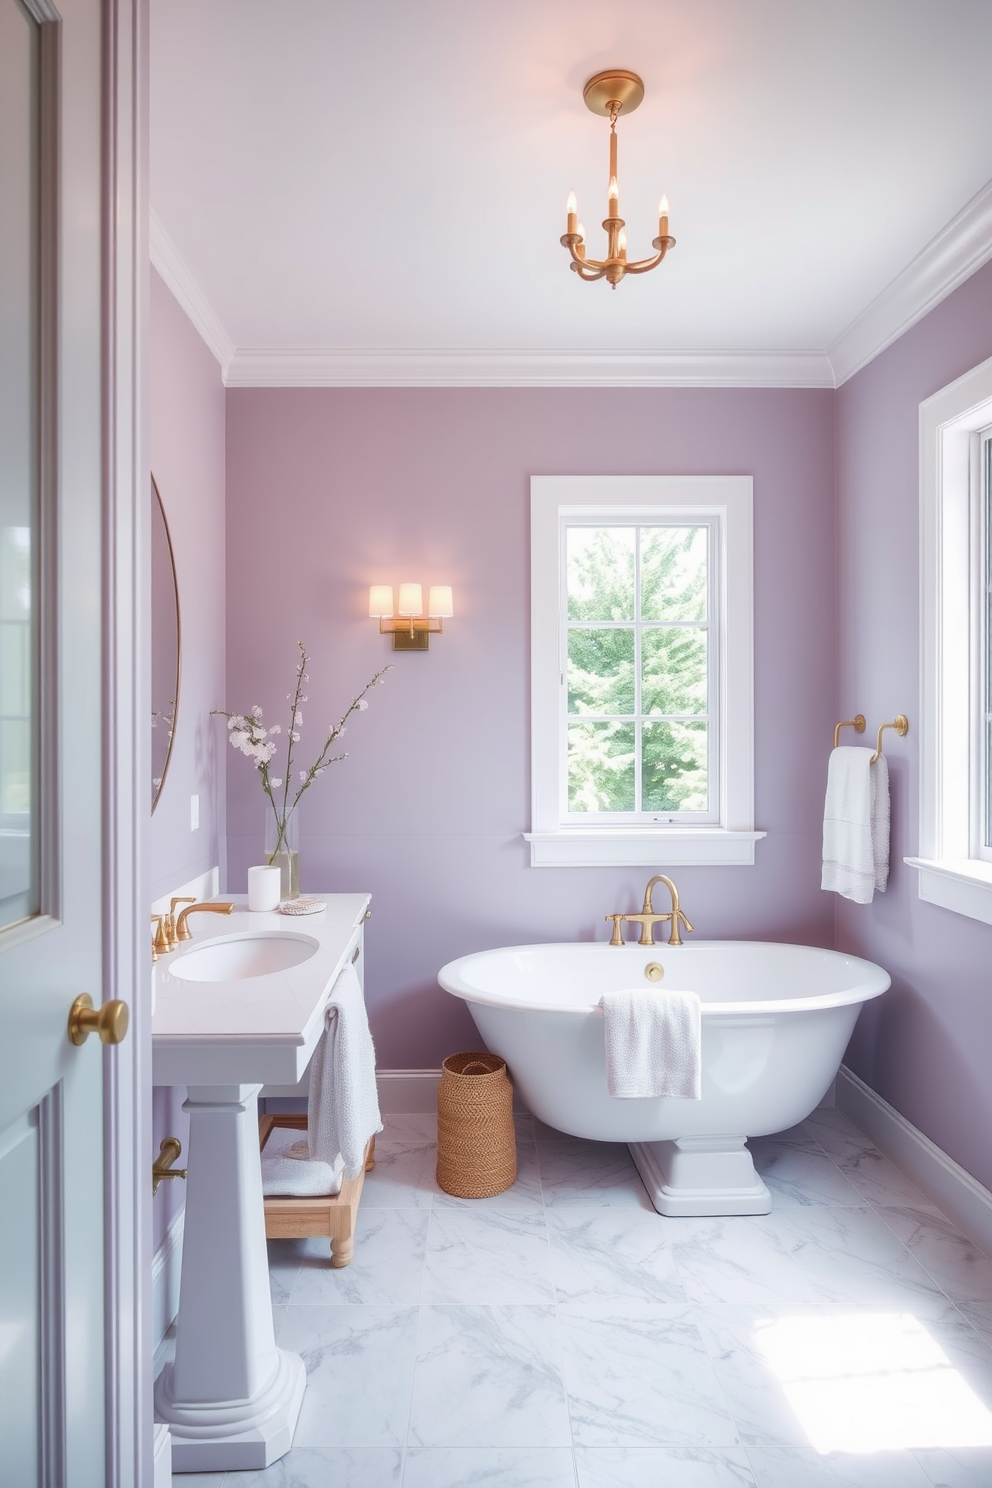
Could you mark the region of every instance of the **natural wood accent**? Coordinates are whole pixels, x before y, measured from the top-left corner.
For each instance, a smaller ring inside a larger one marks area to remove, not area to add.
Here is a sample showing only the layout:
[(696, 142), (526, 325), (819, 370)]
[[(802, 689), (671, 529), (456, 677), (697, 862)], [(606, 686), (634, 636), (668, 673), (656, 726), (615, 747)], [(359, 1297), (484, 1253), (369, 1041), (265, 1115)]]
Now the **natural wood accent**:
[[(340, 1268), (348, 1265), (353, 1258), (355, 1224), (365, 1175), (374, 1165), (374, 1135), (368, 1144), (364, 1169), (355, 1179), (344, 1178), (339, 1194), (325, 1197), (265, 1197), (263, 1202), (266, 1238), (298, 1238), (326, 1236), (330, 1239), (331, 1267)], [(263, 1149), (274, 1126), (307, 1131), (307, 1116), (288, 1115), (262, 1115), (259, 1119), (260, 1148)]]

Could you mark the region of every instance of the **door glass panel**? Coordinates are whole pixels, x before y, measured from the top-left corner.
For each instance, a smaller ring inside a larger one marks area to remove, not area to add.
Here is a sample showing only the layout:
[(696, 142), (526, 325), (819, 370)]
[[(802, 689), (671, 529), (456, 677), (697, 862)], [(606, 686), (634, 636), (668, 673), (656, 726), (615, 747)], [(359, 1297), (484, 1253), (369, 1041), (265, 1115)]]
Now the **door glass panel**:
[(39, 912), (38, 761), (38, 632), (37, 605), (39, 473), (39, 29), (18, 0), (0, 0), (0, 929)]

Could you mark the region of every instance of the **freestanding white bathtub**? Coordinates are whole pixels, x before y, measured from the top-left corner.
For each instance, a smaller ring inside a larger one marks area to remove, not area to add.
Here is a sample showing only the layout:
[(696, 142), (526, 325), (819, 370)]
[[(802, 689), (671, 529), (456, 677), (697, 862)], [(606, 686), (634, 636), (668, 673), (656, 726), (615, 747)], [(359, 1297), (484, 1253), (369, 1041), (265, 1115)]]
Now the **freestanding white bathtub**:
[[(577, 943), (508, 947), (477, 953), (449, 963), (438, 974), (442, 988), (465, 1000), (487, 1048), (505, 1058), (518, 1092), (533, 1114), (555, 1129), (588, 1139), (626, 1142), (658, 1213), (669, 1215), (765, 1214), (772, 1207), (769, 1192), (755, 1170), (745, 1139), (784, 1130), (808, 1116), (831, 1086), (863, 1003), (882, 994), (890, 986), (890, 976), (874, 963), (826, 949), (760, 942), (697, 942), (677, 947)], [(651, 984), (660, 966), (659, 997), (668, 989), (696, 990), (702, 1001), (702, 1099), (613, 1099), (607, 1091), (601, 997), (606, 990)]]

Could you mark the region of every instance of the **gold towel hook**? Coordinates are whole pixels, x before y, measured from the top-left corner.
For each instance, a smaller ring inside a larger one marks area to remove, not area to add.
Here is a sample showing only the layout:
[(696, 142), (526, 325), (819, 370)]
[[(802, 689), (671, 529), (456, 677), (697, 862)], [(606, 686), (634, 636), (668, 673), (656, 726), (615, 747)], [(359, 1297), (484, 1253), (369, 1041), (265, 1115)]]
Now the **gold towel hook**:
[(840, 729), (848, 726), (853, 727), (858, 734), (864, 734), (866, 727), (865, 715), (858, 713), (853, 720), (838, 722), (835, 727), (834, 738), (834, 748), (838, 748), (839, 733)]
[(900, 714), (892, 721), (881, 725), (878, 730), (876, 750), (869, 763), (873, 764), (882, 756), (882, 733), (887, 728), (894, 728), (901, 737), (905, 736), (909, 727), (909, 722), (906, 714)]

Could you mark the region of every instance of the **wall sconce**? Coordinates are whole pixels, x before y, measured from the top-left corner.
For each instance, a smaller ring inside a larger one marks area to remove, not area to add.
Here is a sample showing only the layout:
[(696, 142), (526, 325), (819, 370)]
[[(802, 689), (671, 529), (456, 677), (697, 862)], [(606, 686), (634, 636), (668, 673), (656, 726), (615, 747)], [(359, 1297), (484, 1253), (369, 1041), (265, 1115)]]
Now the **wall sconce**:
[(429, 635), (443, 633), (443, 619), (453, 616), (452, 587), (445, 585), (430, 586), (427, 616), (423, 614), (422, 586), (418, 583), (401, 583), (399, 590), (399, 601), (394, 612), (393, 588), (387, 585), (371, 585), (369, 592), (369, 618), (378, 618), (380, 633), (392, 635), (392, 649), (399, 651), (426, 651), (429, 647)]

